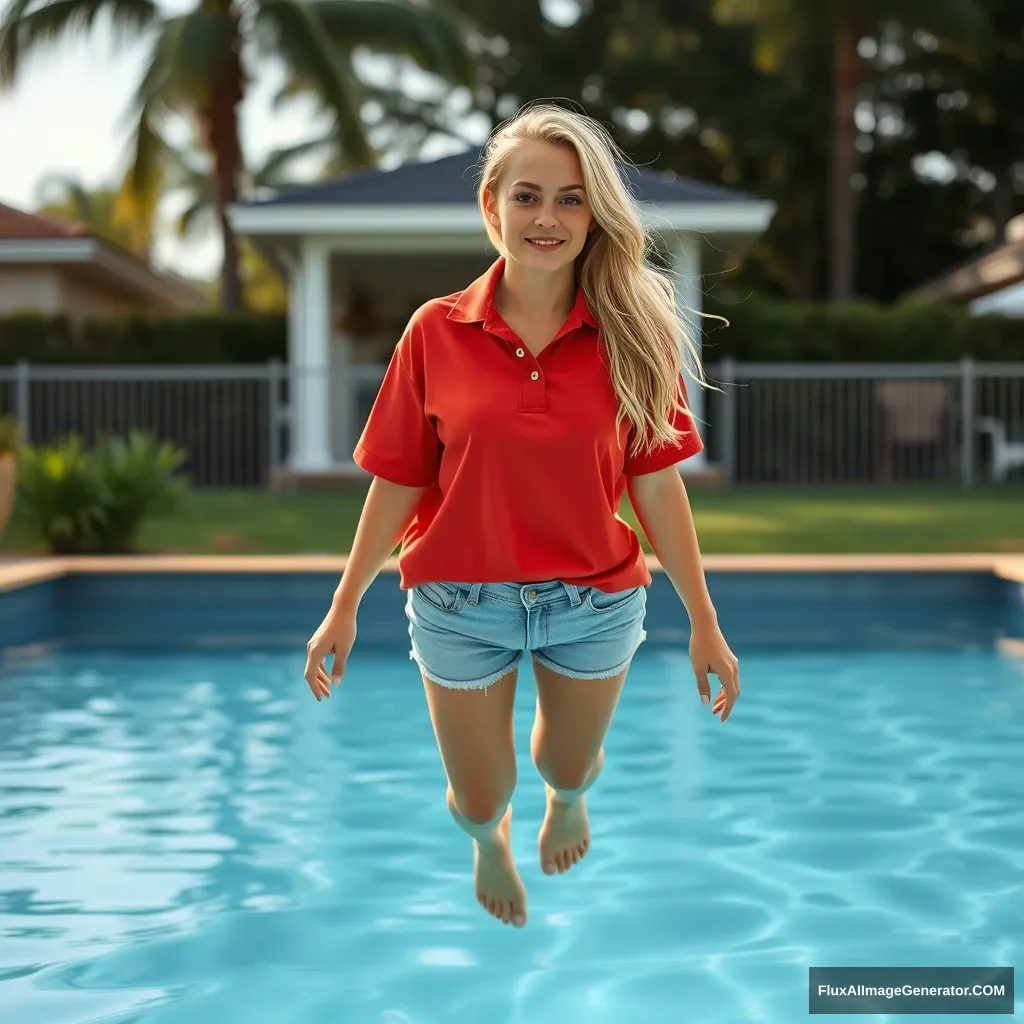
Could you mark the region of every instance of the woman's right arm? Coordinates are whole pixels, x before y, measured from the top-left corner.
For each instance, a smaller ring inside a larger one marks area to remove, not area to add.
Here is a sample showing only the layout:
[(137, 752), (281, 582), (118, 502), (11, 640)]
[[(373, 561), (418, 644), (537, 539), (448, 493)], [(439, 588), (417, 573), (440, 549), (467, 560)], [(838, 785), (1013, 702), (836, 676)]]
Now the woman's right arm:
[[(330, 696), (330, 685), (339, 683), (356, 636), (356, 614), (360, 601), (398, 544), (426, 488), (401, 486), (375, 476), (367, 493), (350, 553), (327, 615), (307, 644), (306, 680), (317, 701)], [(334, 654), (329, 676), (323, 663), (329, 654)]]
[(347, 562), (332, 602), (332, 611), (354, 615), (363, 596), (397, 546), (426, 488), (401, 486), (375, 476), (370, 485)]

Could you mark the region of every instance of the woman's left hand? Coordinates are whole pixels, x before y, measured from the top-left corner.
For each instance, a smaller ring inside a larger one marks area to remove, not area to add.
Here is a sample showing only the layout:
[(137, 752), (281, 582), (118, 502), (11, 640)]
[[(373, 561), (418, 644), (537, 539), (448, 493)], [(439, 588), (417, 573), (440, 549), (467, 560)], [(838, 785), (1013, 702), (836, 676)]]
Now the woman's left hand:
[(723, 723), (727, 720), (740, 694), (739, 670), (738, 661), (728, 646), (721, 631), (716, 623), (692, 622), (689, 650), (691, 661), (697, 680), (697, 686), (703, 704), (711, 702), (709, 674), (715, 674), (722, 687), (714, 701), (712, 714), (720, 714)]

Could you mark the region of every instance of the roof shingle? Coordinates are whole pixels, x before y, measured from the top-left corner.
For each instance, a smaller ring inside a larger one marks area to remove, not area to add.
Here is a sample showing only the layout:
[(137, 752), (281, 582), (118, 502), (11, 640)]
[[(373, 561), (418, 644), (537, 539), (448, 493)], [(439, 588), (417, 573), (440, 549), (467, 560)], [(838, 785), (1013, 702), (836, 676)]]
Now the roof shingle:
[(92, 237), (92, 232), (86, 225), (69, 223), (37, 213), (28, 213), (0, 203), (0, 240), (37, 240)]
[[(251, 202), (249, 206), (288, 205), (419, 205), (476, 203), (475, 191), (482, 156), (478, 149), (466, 152), (432, 161), (406, 164), (389, 171), (376, 170), (358, 173), (283, 192), (270, 198)], [(623, 169), (638, 201), (654, 203), (730, 203), (759, 202), (758, 196), (648, 168), (640, 168), (626, 164)]]

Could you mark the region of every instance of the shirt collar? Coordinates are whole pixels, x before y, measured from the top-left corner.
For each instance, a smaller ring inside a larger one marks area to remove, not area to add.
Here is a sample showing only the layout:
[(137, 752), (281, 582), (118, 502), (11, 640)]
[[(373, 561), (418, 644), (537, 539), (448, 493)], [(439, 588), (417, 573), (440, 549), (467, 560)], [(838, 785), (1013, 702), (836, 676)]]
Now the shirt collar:
[[(448, 319), (465, 323), (482, 323), (487, 331), (501, 322), (493, 301), (496, 286), (501, 277), (505, 264), (504, 256), (499, 256), (489, 269), (464, 289), (448, 315)], [(585, 323), (596, 329), (600, 326), (587, 301), (582, 287), (578, 286), (574, 305), (568, 316), (566, 326), (573, 329)]]

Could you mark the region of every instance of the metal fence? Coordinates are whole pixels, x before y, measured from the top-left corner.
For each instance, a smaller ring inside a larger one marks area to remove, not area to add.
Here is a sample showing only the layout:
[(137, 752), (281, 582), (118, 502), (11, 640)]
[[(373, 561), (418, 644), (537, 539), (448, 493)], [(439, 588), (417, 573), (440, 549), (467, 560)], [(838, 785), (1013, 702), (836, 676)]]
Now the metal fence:
[(1024, 477), (1024, 364), (977, 363), (967, 359), (951, 364), (741, 364), (726, 360), (708, 370), (720, 390), (705, 393), (707, 430), (713, 455), (728, 482), (768, 484), (809, 484), (923, 481), (969, 485), (984, 479), (1006, 480)]
[[(972, 484), (985, 479), (1024, 480), (1024, 363), (882, 364), (744, 364), (724, 360), (705, 369), (716, 389), (704, 393), (703, 431), (711, 464), (720, 468), (725, 481), (735, 484), (815, 484), (902, 481)], [(91, 444), (100, 434), (140, 429), (181, 446), (188, 454), (187, 471), (196, 486), (206, 488), (257, 488), (269, 486), (289, 456), (289, 372), (282, 364), (206, 366), (49, 366), (23, 363), (0, 369), (0, 413), (17, 416), (27, 442), (47, 445), (72, 432)], [(366, 419), (380, 383), (384, 367), (360, 366), (352, 368), (353, 398), (346, 434), (355, 438)]]
[(280, 365), (176, 366), (123, 365), (83, 366), (53, 366), (22, 363), (0, 370), (0, 415), (14, 415), (21, 424), (23, 441), (46, 446), (73, 432), (90, 445), (102, 434), (124, 434), (135, 428), (182, 447), (188, 454), (186, 470), (197, 487), (260, 487), (269, 484), (272, 469), (281, 459), (278, 404), (283, 372)]

